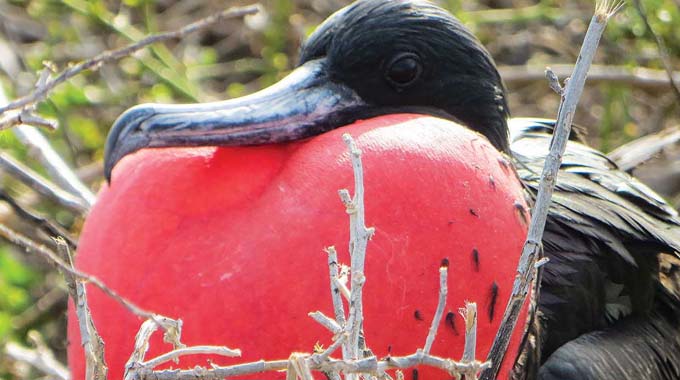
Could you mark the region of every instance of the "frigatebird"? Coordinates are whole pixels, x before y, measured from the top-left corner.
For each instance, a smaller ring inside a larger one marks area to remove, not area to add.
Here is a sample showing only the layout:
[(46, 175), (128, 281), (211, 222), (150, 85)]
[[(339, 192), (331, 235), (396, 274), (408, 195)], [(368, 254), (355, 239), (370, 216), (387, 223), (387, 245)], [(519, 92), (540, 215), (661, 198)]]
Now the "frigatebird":
[[(276, 85), (241, 99), (194, 105), (139, 105), (125, 112), (112, 127), (106, 146), (105, 173), (110, 181), (113, 167), (125, 156), (146, 147), (223, 146), (271, 144), (308, 138), (361, 119), (398, 112), (427, 114), (451, 120), (484, 135), (495, 148), (511, 157), (528, 194), (534, 196), (555, 123), (544, 119), (511, 119), (503, 83), (491, 56), (469, 30), (446, 11), (424, 0), (360, 0), (331, 15), (303, 44), (297, 69)], [(675, 211), (647, 187), (619, 169), (604, 154), (588, 147), (574, 134), (564, 156), (543, 240), (544, 255), (550, 259), (541, 274), (538, 310), (526, 336), (515, 369), (515, 378), (564, 379), (680, 379), (680, 296), (677, 273), (680, 266), (680, 219)]]

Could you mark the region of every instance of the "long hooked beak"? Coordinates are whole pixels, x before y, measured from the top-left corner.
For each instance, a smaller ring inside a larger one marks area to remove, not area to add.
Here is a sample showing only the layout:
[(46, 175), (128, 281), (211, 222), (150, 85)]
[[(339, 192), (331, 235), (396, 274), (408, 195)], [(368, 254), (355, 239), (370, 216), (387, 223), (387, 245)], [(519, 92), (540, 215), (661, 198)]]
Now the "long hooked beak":
[(153, 147), (218, 146), (255, 145), (291, 141), (310, 137), (349, 123), (369, 107), (352, 89), (329, 78), (326, 68), (325, 59), (317, 59), (304, 64), (276, 84), (251, 95), (226, 101), (201, 104), (179, 105), (144, 104), (133, 107), (121, 115), (114, 124), (109, 134), (105, 148), (105, 177), (110, 181), (114, 166), (125, 156), (144, 148)]

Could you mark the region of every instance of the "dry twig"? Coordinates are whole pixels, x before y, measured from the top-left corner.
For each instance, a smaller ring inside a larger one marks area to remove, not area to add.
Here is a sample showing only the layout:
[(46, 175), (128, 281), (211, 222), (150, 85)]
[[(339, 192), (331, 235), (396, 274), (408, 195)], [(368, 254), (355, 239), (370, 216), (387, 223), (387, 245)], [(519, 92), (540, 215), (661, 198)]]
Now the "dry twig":
[[(76, 314), (80, 330), (81, 344), (83, 347), (86, 361), (86, 379), (99, 380), (106, 380), (108, 371), (104, 356), (104, 343), (95, 326), (87, 301), (87, 295), (85, 285), (78, 276), (73, 273), (74, 269), (71, 255), (67, 244), (60, 238), (55, 239), (61, 259), (59, 261), (64, 264), (62, 271), (67, 283), (70, 295), (75, 305)], [(63, 263), (61, 260), (68, 261), (68, 264)]]
[[(94, 204), (95, 196), (78, 178), (61, 157), (51, 146), (47, 140), (35, 127), (23, 124), (18, 124), (13, 130), (14, 133), (21, 142), (29, 148), (29, 153), (33, 154), (43, 165), (54, 179), (70, 193), (81, 200), (81, 203), (86, 211)], [(55, 191), (56, 186), (51, 186), (50, 192), (44, 189), (45, 181), (37, 181), (36, 186), (40, 185), (41, 189), (52, 195), (58, 194)], [(4, 91), (0, 87), (0, 104), (7, 104), (7, 99)], [(56, 200), (66, 199), (62, 195)], [(13, 174), (23, 174), (14, 171)], [(24, 174), (24, 179), (28, 176)], [(81, 209), (79, 212), (84, 213)]]
[(40, 194), (55, 202), (65, 208), (80, 214), (85, 214), (90, 207), (83, 200), (63, 190), (54, 184), (42, 177), (31, 169), (17, 161), (8, 154), (0, 151), (0, 169), (23, 183)]
[(425, 354), (429, 353), (433, 345), (440, 322), (446, 306), (448, 291), (447, 283), (448, 273), (448, 264), (446, 264), (441, 266), (439, 270), (440, 274), (440, 287), (438, 305), (429, 330), (423, 350)]
[[(680, 83), (680, 72), (674, 70), (669, 77), (667, 71), (640, 67), (631, 68), (622, 66), (600, 65), (592, 65), (588, 73), (588, 82), (592, 84), (605, 82), (610, 83), (617, 83), (650, 90), (662, 90), (669, 87), (672, 78), (676, 83)], [(545, 67), (541, 66), (523, 65), (521, 66), (499, 66), (499, 71), (504, 82), (510, 86), (532, 81), (545, 81)], [(562, 64), (551, 65), (552, 70), (558, 77), (568, 77), (573, 71), (575, 65)]]
[(663, 40), (654, 30), (649, 22), (640, 0), (633, 0), (633, 3), (637, 12), (643, 21), (647, 30), (654, 37), (659, 53), (660, 58), (663, 64), (670, 83), (669, 83), (672, 90), (676, 96), (677, 100), (680, 101), (680, 87), (677, 80), (674, 77), (674, 75), (672, 63), (668, 53), (668, 50)]
[(75, 239), (71, 237), (69, 233), (57, 224), (18, 203), (15, 199), (10, 196), (4, 190), (0, 189), (0, 199), (9, 205), (15, 214), (19, 216), (22, 219), (35, 226), (46, 235), (50, 237), (62, 236), (67, 242), (72, 249), (77, 248), (77, 243)]
[(0, 119), (0, 131), (24, 124), (29, 125), (46, 128), (50, 130), (56, 130), (58, 126), (56, 122), (52, 120), (45, 119), (37, 115), (26, 109), (20, 110), (22, 111), (6, 112)]
[[(81, 281), (88, 282), (97, 287), (110, 297), (115, 300), (136, 316), (146, 319), (152, 319), (156, 318), (156, 314), (146, 311), (120, 295), (116, 292), (105, 285), (105, 283), (98, 278), (78, 270), (71, 265), (66, 263), (57, 253), (45, 246), (37, 243), (17, 232), (0, 223), (0, 236), (9, 242), (23, 248), (26, 252), (30, 252), (38, 254), (54, 265), (65, 273), (75, 277)], [(55, 239), (58, 246), (67, 244), (62, 238)]]
[(92, 191), (80, 181), (75, 173), (52, 147), (48, 141), (37, 128), (27, 125), (19, 125), (12, 130), (20, 141), (29, 148), (29, 153), (36, 157), (54, 180), (63, 188), (72, 194), (83, 200), (89, 209), (94, 204), (96, 197)]
[(343, 189), (338, 192), (350, 218), (350, 240), (349, 249), (351, 260), (351, 274), (352, 284), (350, 294), (350, 307), (346, 330), (350, 334), (349, 345), (349, 354), (351, 359), (360, 359), (360, 353), (363, 349), (360, 341), (363, 324), (363, 287), (365, 283), (364, 266), (367, 245), (375, 230), (365, 226), (364, 190), (363, 168), (361, 158), (361, 152), (349, 134), (344, 134), (343, 139), (349, 150), (355, 178), (354, 189), (354, 197), (350, 199), (349, 192)]
[(47, 346), (40, 335), (37, 331), (31, 331), (28, 335), (29, 339), (33, 342), (34, 349), (25, 348), (15, 343), (10, 342), (5, 346), (4, 353), (13, 360), (27, 363), (48, 375), (61, 380), (70, 380), (71, 377), (69, 372), (59, 361), (55, 359), (53, 352)]
[(609, 19), (620, 9), (623, 4), (606, 0), (597, 4), (595, 12), (588, 29), (573, 73), (568, 82), (561, 97), (556, 126), (551, 144), (551, 148), (545, 162), (534, 207), (532, 211), (532, 218), (527, 238), (525, 243), (517, 270), (517, 275), (514, 282), (510, 300), (507, 306), (500, 326), (488, 357), (493, 366), (482, 374), (483, 379), (495, 379), (501, 364), (521, 310), (524, 304), (529, 288), (534, 276), (534, 264), (539, 258), (542, 247), (541, 243), (552, 195), (558, 172), (570, 133), (572, 120), (583, 89), (588, 71), (591, 64), (601, 36)]
[(95, 70), (105, 63), (112, 62), (131, 55), (135, 52), (155, 43), (184, 38), (187, 35), (202, 29), (204, 29), (228, 19), (241, 17), (256, 13), (259, 8), (255, 5), (251, 6), (230, 8), (221, 12), (202, 19), (187, 25), (178, 30), (161, 33), (153, 34), (133, 44), (128, 45), (122, 48), (110, 51), (105, 51), (90, 59), (71, 66), (57, 75), (56, 77), (47, 79), (35, 89), (35, 91), (0, 108), (0, 115), (9, 110), (20, 109), (43, 100), (53, 88), (80, 73), (88, 69)]

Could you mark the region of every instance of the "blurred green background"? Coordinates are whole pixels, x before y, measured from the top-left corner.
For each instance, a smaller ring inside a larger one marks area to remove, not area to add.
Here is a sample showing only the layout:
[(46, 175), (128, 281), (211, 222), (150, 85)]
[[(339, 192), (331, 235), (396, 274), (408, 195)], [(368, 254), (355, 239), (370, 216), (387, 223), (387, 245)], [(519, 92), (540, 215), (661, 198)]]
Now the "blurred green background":
[[(262, 13), (242, 20), (232, 20), (178, 41), (150, 48), (113, 64), (103, 65), (97, 72), (86, 72), (58, 87), (38, 109), (40, 114), (58, 121), (61, 129), (47, 134), (54, 147), (94, 191), (101, 186), (103, 147), (107, 132), (115, 118), (128, 107), (143, 102), (187, 102), (215, 100), (240, 96), (276, 82), (294, 66), (300, 43), (322, 19), (350, 1), (332, 0), (264, 0)], [(15, 1), (0, 0), (0, 85), (11, 99), (31, 92), (44, 61), (53, 62), (59, 70), (108, 49), (113, 49), (138, 40), (150, 32), (171, 30), (234, 5), (252, 4), (244, 1), (221, 1), (127, 0), (120, 2), (97, 0), (49, 0)], [(595, 5), (591, 0), (496, 0), (470, 1), (448, 0), (440, 1), (474, 31), (491, 52), (502, 71), (524, 65), (539, 73), (546, 65), (573, 64)], [(65, 360), (65, 287), (57, 274), (44, 261), (0, 242), (0, 347), (7, 341), (26, 343), (27, 331), (38, 329), (61, 360)], [(680, 125), (679, 100), (668, 86), (638, 86), (625, 82), (598, 81), (588, 84), (574, 121), (587, 127), (589, 142), (607, 152), (640, 136)], [(658, 47), (631, 0), (609, 25), (596, 57), (596, 64), (628, 68), (664, 69)], [(559, 100), (542, 79), (514, 77), (507, 84), (513, 116), (554, 117)], [(676, 70), (680, 67), (680, 0), (641, 0), (650, 25), (667, 46), (669, 58)], [(83, 218), (41, 198), (30, 189), (0, 172), (1, 189), (22, 204), (41, 212), (77, 237)], [(674, 203), (679, 180), (670, 178), (664, 170), (651, 165), (638, 171)], [(10, 131), (1, 131), (0, 148), (41, 173), (46, 172)], [(16, 217), (9, 206), (0, 202), (0, 221), (48, 245), (50, 240)], [(33, 378), (39, 375), (22, 364), (12, 362), (0, 353), (0, 378)], [(670, 151), (662, 165), (677, 166)]]

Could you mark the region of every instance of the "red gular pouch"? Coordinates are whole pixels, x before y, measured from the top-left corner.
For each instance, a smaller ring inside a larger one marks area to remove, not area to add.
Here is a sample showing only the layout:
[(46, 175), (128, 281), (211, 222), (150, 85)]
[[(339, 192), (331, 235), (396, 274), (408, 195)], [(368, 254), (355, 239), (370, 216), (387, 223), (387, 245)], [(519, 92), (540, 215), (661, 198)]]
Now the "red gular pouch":
[[(333, 334), (307, 316), (316, 309), (333, 317), (326, 247), (336, 246), (340, 263), (350, 264), (348, 216), (337, 191), (346, 187), (353, 193), (354, 178), (348, 150), (341, 136), (349, 132), (363, 153), (366, 225), (375, 227), (375, 234), (367, 248), (364, 293), (364, 330), (367, 345), (378, 358), (412, 354), (423, 347), (438, 301), (440, 264), (448, 258), (448, 301), (431, 354), (459, 360), (463, 352), (465, 325), (458, 311), (468, 300), (478, 304), (477, 359), (486, 359), (510, 294), (529, 219), (521, 183), (506, 159), (481, 135), (450, 121), (424, 115), (396, 114), (360, 121), (303, 141), (264, 146), (145, 149), (124, 158), (114, 169), (112, 185), (104, 187), (83, 228), (77, 258), (77, 268), (101, 278), (107, 285), (142, 308), (183, 321), (182, 342), (187, 345), (222, 345), (243, 350), (240, 359), (198, 355), (183, 358), (162, 368), (191, 368), (195, 366), (228, 365), (262, 360), (286, 359), (294, 352), (313, 352), (315, 345), (330, 346)], [(121, 379), (142, 321), (93, 286), (88, 286), (91, 313), (104, 341), (110, 379)], [(73, 307), (69, 312), (69, 360), (74, 379), (83, 380), (85, 363)], [(449, 373), (423, 366), (405, 371), (406, 379), (450, 380)], [(525, 312), (513, 336), (500, 376), (505, 379), (517, 353)], [(146, 358), (150, 358), (172, 349), (157, 332)], [(283, 372), (245, 376), (258, 379), (285, 379)]]

